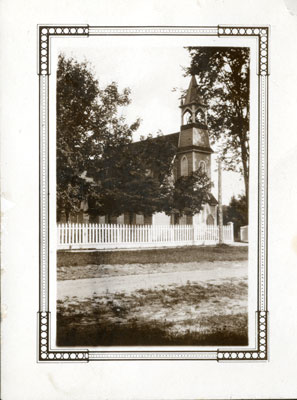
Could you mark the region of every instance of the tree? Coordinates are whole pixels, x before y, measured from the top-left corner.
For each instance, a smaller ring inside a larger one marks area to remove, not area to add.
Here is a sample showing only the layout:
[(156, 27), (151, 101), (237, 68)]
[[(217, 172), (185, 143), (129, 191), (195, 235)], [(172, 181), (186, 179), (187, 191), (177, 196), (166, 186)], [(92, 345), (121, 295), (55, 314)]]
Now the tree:
[(249, 181), (249, 119), (250, 115), (249, 96), (250, 93), (249, 88), (249, 48), (215, 47), (202, 47), (200, 48), (190, 47), (189, 50), (191, 57), (191, 65), (186, 72), (198, 75), (201, 92), (204, 98), (209, 103), (208, 121), (208, 125), (210, 136), (212, 140), (221, 143), (220, 154), (224, 162), (225, 169), (241, 172), (244, 178), (246, 201), (248, 205)]
[(224, 206), (223, 219), (224, 217), (224, 223), (233, 222), (234, 226), (235, 236), (239, 237), (239, 231), (241, 226), (249, 225), (248, 224), (248, 216), (247, 207), (246, 196), (242, 195), (239, 195), (237, 199), (235, 196), (232, 197), (228, 206)]
[(197, 172), (174, 182), (172, 172), (176, 147), (161, 136), (155, 138), (149, 137), (136, 143), (132, 143), (132, 134), (138, 128), (139, 120), (130, 126), (118, 114), (118, 109), (129, 104), (129, 88), (120, 92), (114, 81), (102, 90), (88, 62), (79, 63), (60, 54), (58, 61), (57, 80), (57, 216), (59, 221), (62, 212), (65, 212), (67, 222), (71, 213), (79, 211), (82, 201), (88, 201), (89, 213), (94, 216), (101, 215), (116, 216), (126, 213), (130, 213), (130, 223), (134, 212), (149, 215), (161, 211), (178, 214), (184, 213), (190, 215), (201, 210), (207, 187), (206, 183)]
[(178, 217), (185, 215), (192, 216), (202, 210), (203, 205), (209, 200), (210, 192), (212, 185), (206, 173), (203, 172), (201, 168), (186, 176), (179, 177), (171, 188), (168, 198), (166, 212), (168, 214), (172, 214)]
[(173, 214), (179, 217), (183, 215), (193, 215), (200, 212), (204, 204), (209, 198), (211, 184), (207, 175), (200, 169), (187, 176), (182, 176), (174, 182), (173, 173), (174, 159), (177, 148), (167, 140), (166, 136), (150, 137), (139, 142), (126, 145), (120, 149), (114, 148), (104, 153), (104, 157), (96, 164), (94, 171), (90, 174), (93, 178), (96, 186), (89, 198), (89, 211), (93, 216), (100, 215), (107, 215), (109, 220), (111, 216), (118, 216), (124, 213), (129, 214), (130, 224), (135, 213), (149, 216), (157, 212), (166, 212), (167, 216)]
[(170, 178), (172, 171), (172, 161), (177, 148), (174, 145), (167, 141), (165, 137), (161, 136), (155, 138), (149, 137), (138, 142), (122, 146), (121, 149), (117, 148), (111, 148), (106, 150), (103, 158), (94, 164), (94, 169), (90, 174), (94, 181), (95, 186), (93, 192), (89, 197), (90, 212), (93, 216), (98, 215), (113, 215), (117, 216), (127, 212), (130, 216), (130, 223), (132, 223), (132, 218), (134, 213), (146, 215), (150, 215), (156, 212), (163, 211), (167, 203), (170, 184)]
[(86, 199), (93, 187), (92, 183), (84, 178), (83, 174), (90, 169), (94, 162), (101, 159), (107, 148), (116, 148), (131, 142), (133, 132), (139, 127), (139, 119), (129, 126), (123, 117), (118, 116), (118, 108), (126, 106), (130, 103), (130, 90), (127, 88), (120, 92), (115, 82), (110, 83), (103, 89), (99, 88), (99, 83), (88, 62), (79, 63), (72, 58), (66, 59), (62, 53), (58, 58), (57, 81), (57, 194), (57, 214), (58, 220), (62, 212), (65, 212), (67, 221), (71, 212), (78, 211), (82, 200)]

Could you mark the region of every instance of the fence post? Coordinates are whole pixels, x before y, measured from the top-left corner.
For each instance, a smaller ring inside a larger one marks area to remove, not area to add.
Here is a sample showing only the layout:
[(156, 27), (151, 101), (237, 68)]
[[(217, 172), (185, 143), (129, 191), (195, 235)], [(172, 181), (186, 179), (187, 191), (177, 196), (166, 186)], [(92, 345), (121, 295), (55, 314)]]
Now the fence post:
[(228, 225), (229, 225), (230, 233), (230, 239), (233, 244), (234, 240), (234, 226), (233, 222), (229, 222)]
[(83, 230), (83, 243), (86, 244), (87, 242), (87, 224), (86, 227), (84, 223), (82, 226)]

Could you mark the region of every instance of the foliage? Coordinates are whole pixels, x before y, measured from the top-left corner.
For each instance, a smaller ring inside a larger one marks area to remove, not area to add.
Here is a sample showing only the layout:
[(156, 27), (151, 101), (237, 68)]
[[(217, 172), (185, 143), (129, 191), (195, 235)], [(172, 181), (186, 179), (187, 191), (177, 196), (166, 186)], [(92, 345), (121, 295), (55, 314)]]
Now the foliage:
[(249, 79), (250, 74), (249, 65), (249, 49), (240, 47), (236, 48), (228, 47), (191, 47), (189, 50), (191, 57), (191, 65), (187, 72), (198, 75), (201, 92), (204, 98), (209, 103), (208, 118), (208, 126), (211, 139), (217, 143), (221, 143), (220, 153), (226, 169), (241, 172), (244, 178), (246, 195), (248, 204), (249, 172), (249, 120), (250, 114), (249, 97), (250, 93), (249, 88)]
[(173, 214), (179, 217), (183, 215), (193, 215), (201, 210), (208, 198), (211, 186), (209, 178), (200, 169), (189, 175), (181, 177), (174, 182), (172, 171), (176, 147), (167, 141), (166, 137), (160, 136), (156, 138), (150, 137), (142, 141), (124, 146), (120, 152), (116, 149), (106, 153), (101, 161), (102, 165), (96, 168), (94, 179), (98, 184), (98, 189), (89, 199), (90, 211), (94, 215), (120, 215), (124, 213), (129, 213), (131, 224), (133, 213), (148, 215), (164, 211), (169, 215)]
[(166, 211), (169, 214), (173, 214), (179, 217), (186, 215), (192, 216), (202, 210), (203, 205), (208, 199), (212, 185), (206, 173), (204, 173), (200, 168), (187, 176), (180, 176), (171, 188), (168, 200), (168, 205)]
[(60, 55), (58, 60), (57, 81), (57, 216), (60, 220), (61, 213), (65, 212), (67, 221), (70, 213), (79, 211), (82, 201), (87, 201), (89, 208), (88, 212), (93, 216), (103, 215), (114, 216), (129, 212), (131, 220), (133, 213), (148, 215), (161, 211), (169, 213), (193, 215), (201, 210), (202, 204), (207, 198), (207, 193), (210, 187), (207, 177), (198, 171), (187, 177), (183, 177), (174, 182), (172, 178), (172, 171), (176, 147), (160, 134), (157, 138), (148, 137), (132, 145), (132, 135), (139, 126), (139, 120), (129, 126), (123, 117), (119, 116), (119, 109), (130, 104), (129, 89), (120, 90), (114, 81), (103, 89), (99, 88), (99, 83), (87, 62), (80, 63), (73, 59), (66, 59), (64, 55)]
[(242, 195), (239, 195), (237, 199), (234, 195), (231, 199), (229, 204), (225, 209), (223, 215), (223, 220), (224, 224), (228, 223), (229, 222), (233, 222), (234, 226), (235, 236), (238, 237), (240, 228), (242, 226), (248, 225), (248, 211), (246, 199), (246, 196)]
[(175, 146), (167, 142), (163, 135), (156, 138), (149, 137), (139, 142), (123, 146), (121, 149), (115, 148), (111, 148), (106, 151), (103, 158), (97, 163), (93, 173), (94, 181), (98, 182), (97, 187), (92, 196), (89, 197), (90, 211), (93, 215), (120, 215), (124, 213), (128, 213), (132, 219), (132, 213), (140, 213), (144, 215), (150, 215), (155, 212), (162, 211), (165, 203), (169, 185), (168, 178), (171, 172), (172, 166), (172, 160), (176, 150)]
[(118, 115), (118, 108), (126, 106), (130, 103), (129, 95), (131, 90), (125, 88), (121, 93), (114, 81), (103, 89), (99, 88), (99, 83), (87, 62), (80, 63), (72, 58), (66, 59), (62, 53), (58, 58), (57, 81), (57, 210), (58, 218), (62, 211), (65, 211), (67, 219), (70, 212), (79, 210), (81, 202), (92, 189), (91, 184), (82, 177), (83, 173), (88, 170), (94, 161), (101, 159), (106, 149), (120, 146), (131, 142), (133, 132), (138, 128), (139, 120), (130, 126), (126, 123), (124, 118)]

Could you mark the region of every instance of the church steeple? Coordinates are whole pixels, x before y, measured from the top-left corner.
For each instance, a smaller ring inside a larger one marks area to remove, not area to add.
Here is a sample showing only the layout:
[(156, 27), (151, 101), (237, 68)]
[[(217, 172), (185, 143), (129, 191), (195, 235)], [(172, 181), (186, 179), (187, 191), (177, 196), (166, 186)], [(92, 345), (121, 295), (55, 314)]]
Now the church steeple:
[[(187, 176), (198, 170), (205, 173), (211, 180), (211, 155), (213, 151), (210, 146), (206, 114), (207, 110), (207, 106), (204, 100), (195, 76), (192, 75), (189, 86), (185, 95), (181, 100), (180, 104), (181, 116), (181, 126), (179, 135), (178, 148), (175, 160), (175, 175), (177, 179), (183, 176)], [(180, 219), (180, 223), (199, 223), (216, 224), (216, 199), (204, 206), (204, 207), (201, 215), (192, 217), (184, 216)]]
[(196, 79), (195, 75), (192, 75), (190, 83), (188, 89), (184, 98), (182, 99), (180, 107), (181, 109), (181, 125), (188, 125), (193, 123), (197, 123), (201, 125), (206, 125), (206, 105), (201, 95)]
[(208, 133), (206, 116), (207, 106), (204, 101), (198, 86), (197, 81), (193, 74), (185, 96), (181, 100), (180, 108), (181, 110), (181, 125), (178, 148), (178, 164), (180, 162), (179, 175), (184, 175), (186, 170), (190, 173), (196, 170), (200, 167), (205, 170), (209, 177), (211, 177), (211, 158), (210, 156), (213, 151), (210, 146)]
[(199, 88), (196, 79), (195, 75), (192, 75), (188, 90), (187, 91), (184, 102), (185, 107), (187, 105), (198, 104), (205, 107), (206, 106), (203, 101), (201, 95), (200, 97)]

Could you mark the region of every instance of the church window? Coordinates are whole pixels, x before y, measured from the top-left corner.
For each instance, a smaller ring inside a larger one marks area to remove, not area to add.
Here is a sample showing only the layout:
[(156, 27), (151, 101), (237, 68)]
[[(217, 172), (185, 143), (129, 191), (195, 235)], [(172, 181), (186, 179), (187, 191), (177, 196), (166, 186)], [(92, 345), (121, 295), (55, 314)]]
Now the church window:
[(197, 110), (195, 118), (196, 122), (203, 124), (205, 123), (205, 115), (203, 111), (204, 110), (198, 109), (198, 112)]
[(183, 124), (188, 125), (186, 124), (191, 124), (192, 122), (192, 114), (189, 110), (185, 110), (187, 111), (183, 114)]
[(180, 216), (179, 221), (179, 225), (186, 225), (187, 223), (187, 216), (183, 214), (184, 215)]
[(200, 168), (202, 173), (205, 173), (206, 171), (206, 165), (205, 161), (200, 161), (199, 165), (199, 169)]
[(117, 217), (117, 224), (124, 224), (124, 214), (121, 214), (121, 215)]
[(188, 176), (188, 160), (186, 156), (184, 155), (181, 160), (181, 176)]
[(143, 225), (144, 223), (144, 215), (140, 214), (136, 214), (136, 224), (139, 225)]

